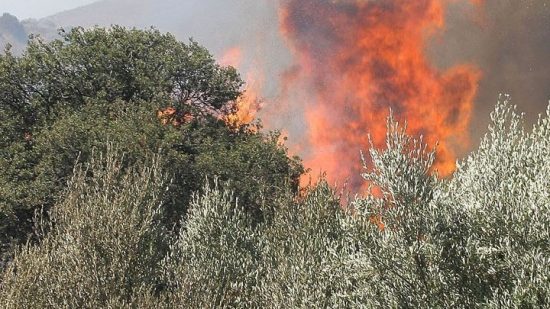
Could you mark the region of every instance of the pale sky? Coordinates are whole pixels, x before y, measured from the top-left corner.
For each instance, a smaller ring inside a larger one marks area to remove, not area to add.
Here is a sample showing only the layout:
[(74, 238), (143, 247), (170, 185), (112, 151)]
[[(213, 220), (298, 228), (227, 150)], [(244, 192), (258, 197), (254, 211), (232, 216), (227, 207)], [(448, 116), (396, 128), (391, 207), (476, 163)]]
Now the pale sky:
[(15, 16), (20, 20), (29, 18), (33, 18), (37, 19), (52, 15), (56, 13), (99, 1), (100, 0), (0, 0), (0, 15), (6, 12)]

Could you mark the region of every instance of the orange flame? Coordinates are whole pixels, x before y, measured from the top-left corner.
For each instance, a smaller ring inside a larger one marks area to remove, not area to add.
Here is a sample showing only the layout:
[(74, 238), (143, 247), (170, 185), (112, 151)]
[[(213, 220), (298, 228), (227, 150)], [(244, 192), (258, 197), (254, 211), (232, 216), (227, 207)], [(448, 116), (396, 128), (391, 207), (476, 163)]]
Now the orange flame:
[(368, 133), (376, 147), (385, 146), (386, 118), (391, 107), (398, 119), (407, 119), (409, 133), (424, 136), (424, 140), (433, 145), (439, 140), (437, 168), (440, 174), (448, 175), (455, 169), (456, 152), (465, 149), (469, 143), (467, 131), (480, 76), (478, 69), (469, 65), (461, 65), (442, 71), (430, 64), (425, 53), (426, 43), (433, 34), (444, 27), (446, 0), (388, 0), (382, 1), (346, 0), (339, 1), (317, 0), (288, 0), (282, 3), (280, 12), (281, 30), (299, 66), (299, 72), (292, 75), (292, 82), (283, 81), (283, 85), (290, 85), (290, 92), (301, 94), (293, 96), (310, 98), (309, 102), (294, 103), (304, 106), (307, 127), (308, 153), (302, 154), (306, 166), (316, 171), (325, 170), (330, 180), (347, 181), (350, 187), (357, 189), (364, 185), (359, 175), (362, 169), (358, 150), (369, 148)]
[[(250, 69), (245, 74), (245, 78), (244, 78), (246, 87), (242, 95), (239, 97), (235, 103), (235, 111), (233, 114), (226, 116), (226, 122), (237, 127), (250, 124), (255, 120), (257, 114), (260, 109), (260, 102), (261, 92), (264, 80), (262, 75), (258, 69)], [(237, 47), (232, 47), (225, 52), (220, 59), (219, 62), (222, 66), (232, 66), (236, 68), (239, 68), (243, 67), (243, 53), (241, 48)]]
[(241, 48), (239, 47), (232, 47), (228, 49), (227, 49), (220, 58), (218, 63), (222, 66), (232, 66), (236, 68), (241, 67), (243, 58), (242, 53), (243, 53)]
[(160, 120), (161, 124), (166, 125), (171, 124), (176, 127), (177, 127), (183, 124), (191, 122), (195, 118), (189, 113), (185, 113), (182, 115), (178, 115), (178, 111), (173, 107), (168, 107), (163, 109), (159, 109), (157, 112), (157, 118)]

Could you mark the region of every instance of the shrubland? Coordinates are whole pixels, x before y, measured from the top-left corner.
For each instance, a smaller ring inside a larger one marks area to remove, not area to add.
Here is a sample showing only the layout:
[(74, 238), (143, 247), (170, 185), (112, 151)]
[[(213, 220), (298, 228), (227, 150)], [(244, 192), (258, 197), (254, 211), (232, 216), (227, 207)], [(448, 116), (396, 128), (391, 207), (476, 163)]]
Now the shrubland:
[[(388, 118), (386, 148), (372, 148), (364, 154), (365, 180), (369, 189), (358, 197), (344, 199), (324, 180), (298, 192), (297, 181), (303, 170), (297, 158), (290, 158), (275, 133), (264, 133), (246, 126), (234, 127), (223, 121), (223, 115), (231, 115), (242, 84), (234, 69), (217, 66), (207, 51), (192, 41), (188, 46), (154, 30), (140, 31), (116, 27), (111, 29), (74, 30), (50, 44), (35, 39), (21, 58), (5, 54), (0, 59), (1, 124), (0, 191), (3, 267), (0, 289), (0, 308), (84, 307), (89, 308), (258, 307), (301, 307), (500, 308), (505, 307), (542, 308), (550, 304), (550, 159), (550, 107), (531, 130), (525, 130), (523, 119), (506, 97), (496, 106), (488, 132), (478, 147), (457, 164), (456, 172), (449, 178), (440, 178), (432, 166), (437, 154), (420, 139), (406, 135), (406, 126)], [(158, 113), (172, 107), (176, 118), (163, 122)]]

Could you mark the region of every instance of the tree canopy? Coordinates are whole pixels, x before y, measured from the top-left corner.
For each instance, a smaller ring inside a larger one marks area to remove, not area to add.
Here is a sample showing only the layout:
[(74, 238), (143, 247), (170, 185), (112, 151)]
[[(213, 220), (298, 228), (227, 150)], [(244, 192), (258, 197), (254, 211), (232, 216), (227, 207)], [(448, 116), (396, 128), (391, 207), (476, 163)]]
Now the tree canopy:
[[(242, 93), (243, 82), (234, 68), (220, 66), (206, 49), (192, 40), (187, 44), (177, 41), (172, 35), (162, 33), (155, 29), (139, 30), (115, 26), (111, 28), (73, 29), (68, 32), (61, 31), (61, 38), (50, 42), (45, 42), (38, 37), (32, 38), (25, 52), (19, 57), (13, 56), (8, 49), (0, 58), (0, 227), (6, 244), (11, 238), (22, 242), (31, 229), (33, 213), (39, 209), (48, 209), (57, 199), (66, 186), (75, 163), (87, 161), (93, 151), (101, 151), (109, 141), (122, 145), (126, 150), (125, 164), (129, 166), (160, 151), (166, 158), (165, 163), (172, 176), (171, 202), (167, 207), (174, 217), (168, 222), (178, 222), (177, 215), (184, 213), (192, 192), (200, 189), (207, 176), (217, 176), (226, 181), (233, 180), (234, 186), (244, 200), (251, 202), (250, 210), (259, 213), (260, 196), (268, 196), (286, 184), (297, 189), (297, 179), (303, 170), (298, 159), (288, 157), (286, 149), (277, 142), (277, 133), (261, 133), (250, 129), (245, 125), (235, 127), (224, 122), (224, 116), (235, 113), (235, 101)], [(169, 116), (178, 121), (165, 121), (162, 114), (168, 110), (172, 111)]]

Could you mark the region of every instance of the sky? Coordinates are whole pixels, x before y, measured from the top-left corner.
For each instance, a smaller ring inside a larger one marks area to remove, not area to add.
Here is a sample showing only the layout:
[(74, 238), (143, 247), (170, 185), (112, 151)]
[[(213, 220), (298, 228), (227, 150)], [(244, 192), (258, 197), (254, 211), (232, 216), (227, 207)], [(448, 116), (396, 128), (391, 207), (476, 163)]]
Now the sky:
[(5, 12), (12, 14), (21, 20), (31, 18), (37, 19), (49, 16), (53, 14), (68, 10), (95, 2), (99, 0), (0, 0), (0, 15)]

